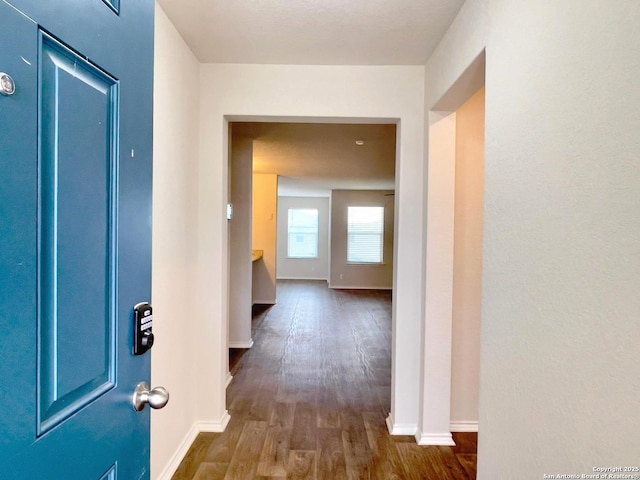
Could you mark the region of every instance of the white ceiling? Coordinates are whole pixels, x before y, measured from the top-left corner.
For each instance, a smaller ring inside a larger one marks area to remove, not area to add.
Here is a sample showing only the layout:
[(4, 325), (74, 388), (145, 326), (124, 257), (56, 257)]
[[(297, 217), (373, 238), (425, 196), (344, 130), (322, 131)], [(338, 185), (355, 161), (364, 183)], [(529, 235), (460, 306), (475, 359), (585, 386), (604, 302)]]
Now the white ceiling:
[(335, 65), (424, 65), (465, 0), (157, 0), (201, 62), (214, 63), (302, 64)]
[[(395, 184), (396, 126), (389, 124), (327, 124), (293, 123), (245, 123), (233, 122), (231, 133), (235, 136), (245, 136), (254, 139), (253, 146), (254, 173), (279, 174), (279, 196), (329, 196), (331, 189), (359, 189), (394, 190)], [(356, 140), (361, 140), (365, 143), (360, 146), (356, 144)]]

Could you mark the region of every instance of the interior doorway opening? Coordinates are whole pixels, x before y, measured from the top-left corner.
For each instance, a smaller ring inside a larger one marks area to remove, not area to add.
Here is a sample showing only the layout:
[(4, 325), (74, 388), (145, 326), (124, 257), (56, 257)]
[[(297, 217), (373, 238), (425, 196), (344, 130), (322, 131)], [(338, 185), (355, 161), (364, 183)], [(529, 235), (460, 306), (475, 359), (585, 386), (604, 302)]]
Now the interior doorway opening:
[[(393, 290), (396, 253), (394, 247), (397, 234), (395, 195), (396, 187), (397, 125), (393, 123), (310, 123), (302, 123), (233, 121), (229, 123), (229, 196), (232, 214), (228, 232), (229, 285), (228, 348), (247, 349), (253, 346), (251, 323), (252, 307), (278, 303), (276, 284), (278, 280), (321, 280), (334, 289), (370, 289)], [(373, 262), (348, 262), (347, 251), (351, 241), (348, 232), (348, 206), (381, 207), (384, 213), (380, 237), (381, 258)], [(305, 236), (291, 231), (290, 213), (297, 210), (316, 210), (318, 217), (315, 254), (309, 258), (297, 258), (289, 243)]]
[(484, 86), (456, 111), (455, 193), (454, 212), (453, 276), (451, 398), (451, 432), (477, 431), (479, 417), (480, 341), (482, 283), (482, 265), (484, 194), (484, 116)]
[(480, 348), (484, 190), (485, 112), (484, 108), (485, 56), (483, 51), (470, 65), (450, 89), (429, 111), (429, 133), (425, 283), (426, 297), (422, 352), (423, 385), (419, 428), (416, 437), (419, 443), (425, 445), (454, 445), (451, 432), (479, 432)]

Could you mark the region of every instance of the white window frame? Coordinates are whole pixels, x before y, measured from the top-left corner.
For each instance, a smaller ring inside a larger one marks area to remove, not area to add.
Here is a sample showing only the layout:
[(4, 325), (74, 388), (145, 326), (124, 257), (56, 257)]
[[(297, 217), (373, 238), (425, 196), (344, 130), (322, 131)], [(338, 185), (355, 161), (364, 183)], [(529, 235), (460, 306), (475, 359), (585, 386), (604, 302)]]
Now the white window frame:
[[(296, 259), (318, 259), (319, 241), (319, 210), (316, 208), (289, 208), (287, 213), (287, 258)], [(313, 236), (315, 239), (314, 246), (314, 250), (307, 254), (300, 254), (296, 252), (292, 252), (292, 236), (300, 237), (307, 236)], [(312, 227), (311, 225), (293, 225), (293, 232), (292, 229), (292, 218), (295, 214), (296, 211), (315, 212), (315, 230), (304, 231), (304, 229), (308, 229)]]
[[(379, 265), (384, 263), (384, 229), (385, 207), (377, 205), (371, 206), (364, 206), (352, 205), (348, 206), (347, 217), (347, 264), (354, 264)], [(356, 238), (359, 236), (375, 236), (379, 237), (379, 258), (374, 261), (363, 260), (362, 257), (358, 258), (354, 258), (358, 253), (353, 251), (356, 242), (352, 242), (352, 238)], [(354, 225), (353, 216), (357, 214), (357, 209), (374, 209), (380, 213), (373, 216), (373, 210), (371, 211), (372, 217), (379, 216), (380, 220), (379, 224), (373, 225), (371, 229), (367, 229), (366, 225), (359, 225), (356, 229), (351, 229)]]

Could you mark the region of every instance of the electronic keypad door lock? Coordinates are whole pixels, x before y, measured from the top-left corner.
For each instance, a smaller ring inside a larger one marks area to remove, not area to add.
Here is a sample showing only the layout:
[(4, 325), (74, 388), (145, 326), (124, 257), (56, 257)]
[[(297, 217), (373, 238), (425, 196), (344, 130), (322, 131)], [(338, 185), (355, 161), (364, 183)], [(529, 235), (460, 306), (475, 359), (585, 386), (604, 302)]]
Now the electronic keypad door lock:
[(152, 329), (153, 323), (152, 306), (148, 303), (145, 302), (137, 304), (134, 308), (134, 355), (142, 355), (153, 346), (154, 341), (154, 337)]

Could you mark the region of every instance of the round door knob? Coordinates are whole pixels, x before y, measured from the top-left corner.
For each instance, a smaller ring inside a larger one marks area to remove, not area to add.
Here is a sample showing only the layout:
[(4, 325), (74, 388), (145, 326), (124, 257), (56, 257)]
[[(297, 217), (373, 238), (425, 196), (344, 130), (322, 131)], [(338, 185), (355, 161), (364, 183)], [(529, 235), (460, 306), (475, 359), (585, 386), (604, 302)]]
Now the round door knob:
[(152, 409), (161, 409), (169, 402), (169, 392), (163, 387), (156, 387), (151, 390), (147, 382), (142, 382), (137, 385), (133, 395), (133, 405), (136, 411), (142, 411), (147, 403)]
[(5, 96), (12, 95), (15, 91), (15, 83), (11, 76), (3, 72), (0, 72), (0, 93)]

